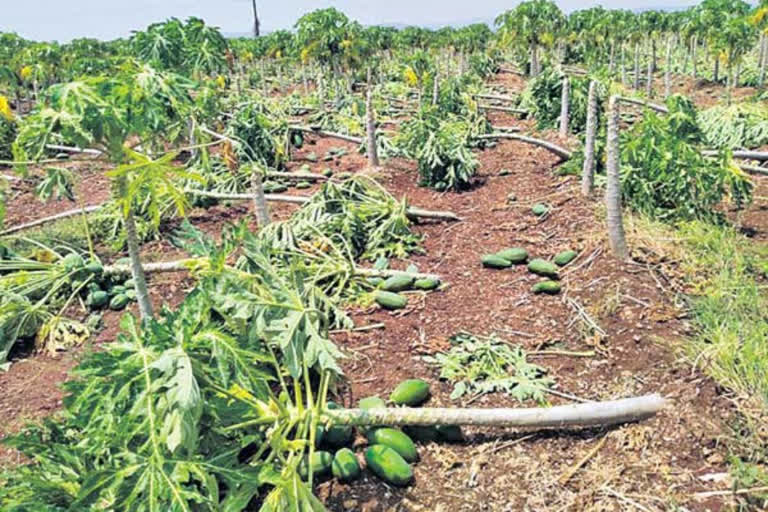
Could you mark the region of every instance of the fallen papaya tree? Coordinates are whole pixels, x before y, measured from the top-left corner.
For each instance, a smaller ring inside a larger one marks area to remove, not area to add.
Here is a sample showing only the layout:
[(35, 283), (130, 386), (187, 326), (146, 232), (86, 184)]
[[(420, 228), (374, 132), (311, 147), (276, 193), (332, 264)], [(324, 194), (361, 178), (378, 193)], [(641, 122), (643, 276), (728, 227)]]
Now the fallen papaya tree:
[[(339, 478), (352, 480), (361, 472), (349, 447), (355, 436), (351, 426), (435, 426), (439, 433), (465, 425), (542, 428), (607, 425), (647, 419), (662, 410), (666, 401), (657, 395), (606, 402), (561, 406), (543, 409), (430, 409), (376, 407), (352, 409), (340, 408), (329, 401), (331, 387), (343, 378), (337, 361), (345, 356), (329, 337), (329, 329), (344, 316), (330, 296), (316, 286), (306, 286), (318, 280), (314, 271), (300, 265), (277, 266), (269, 242), (250, 237), (242, 241), (242, 255), (236, 268), (221, 264), (217, 249), (197, 234), (193, 245), (216, 262), (176, 310), (164, 309), (157, 321), (142, 325), (129, 315), (124, 318), (118, 342), (86, 355), (67, 386), (70, 395), (59, 417), (33, 426), (3, 441), (36, 463), (11, 468), (0, 491), (0, 509), (46, 510), (54, 496), (57, 506), (69, 509), (102, 506), (123, 495), (121, 506), (128, 509), (193, 510), (195, 503), (209, 503), (213, 508), (238, 512), (260, 505), (262, 512), (289, 510), (326, 510), (313, 493), (316, 475), (331, 471), (331, 461), (346, 455), (350, 464), (333, 471)], [(406, 486), (414, 480), (409, 462), (418, 459), (415, 445), (400, 431), (377, 430), (368, 434), (377, 441), (364, 452), (368, 469), (392, 485)], [(144, 481), (155, 482), (151, 491), (140, 485)], [(325, 448), (338, 450), (334, 458)], [(397, 444), (386, 437), (397, 435)]]
[(476, 136), (475, 138), (480, 140), (497, 139), (506, 139), (515, 140), (534, 145), (545, 149), (553, 153), (558, 156), (563, 160), (568, 160), (572, 157), (572, 153), (568, 150), (556, 144), (540, 139), (514, 133), (500, 133), (485, 134)]
[[(7, 236), (50, 223), (75, 217), (79, 215), (93, 213), (105, 207), (109, 203), (103, 203), (98, 205), (94, 205), (67, 211), (18, 225), (10, 227), (0, 232), (0, 236)], [(416, 207), (408, 207), (406, 211), (408, 217), (414, 220), (422, 219), (450, 221), (461, 221), (460, 217), (453, 212), (445, 211), (434, 211)], [(256, 196), (252, 194), (225, 193), (188, 189), (186, 193), (197, 196), (223, 200), (251, 200)], [(280, 194), (265, 194), (265, 200), (272, 202), (281, 202), (302, 205), (307, 204), (310, 200), (311, 196), (295, 196)], [(303, 178), (306, 173), (294, 173), (298, 178), (300, 174)], [(281, 176), (288, 173), (274, 173)]]
[(309, 126), (297, 125), (290, 125), (288, 130), (318, 135), (318, 136), (330, 138), (334, 138), (359, 145), (363, 143), (365, 139), (362, 137), (358, 137), (345, 134), (317, 129)]
[(482, 105), (478, 105), (478, 109), (485, 110), (490, 110), (503, 112), (510, 113), (525, 115), (526, 114), (530, 114), (528, 110), (509, 107), (505, 107), (493, 105), (483, 104)]
[[(447, 211), (434, 211), (410, 206), (407, 210), (408, 217), (414, 219), (427, 219), (457, 221), (462, 220), (455, 213)], [(186, 191), (190, 194), (222, 200), (250, 200), (255, 196), (251, 194), (237, 194), (190, 190)], [(279, 202), (283, 202), (295, 204), (307, 204), (311, 198), (304, 196), (295, 196), (280, 194), (265, 194), (266, 201)]]
[(644, 396), (603, 402), (592, 402), (543, 408), (504, 408), (490, 409), (468, 408), (391, 408), (369, 409), (347, 409), (325, 410), (325, 416), (331, 424), (338, 425), (370, 426), (379, 425), (404, 426), (408, 425), (429, 426), (447, 425), (530, 428), (562, 428), (584, 426), (606, 426), (643, 420), (652, 417), (665, 407), (666, 401), (658, 393)]
[[(186, 259), (162, 262), (144, 263), (142, 266), (145, 273), (150, 274), (173, 273), (193, 271), (196, 269), (205, 269), (210, 267), (210, 261), (205, 258), (188, 258)], [(352, 270), (354, 275), (362, 277), (376, 277), (380, 278), (401, 277), (407, 277), (413, 279), (430, 279), (441, 280), (439, 275), (430, 273), (414, 272), (389, 269), (380, 269), (356, 267)], [(103, 273), (107, 276), (127, 276), (131, 274), (131, 267), (127, 264), (115, 264), (103, 266)]]

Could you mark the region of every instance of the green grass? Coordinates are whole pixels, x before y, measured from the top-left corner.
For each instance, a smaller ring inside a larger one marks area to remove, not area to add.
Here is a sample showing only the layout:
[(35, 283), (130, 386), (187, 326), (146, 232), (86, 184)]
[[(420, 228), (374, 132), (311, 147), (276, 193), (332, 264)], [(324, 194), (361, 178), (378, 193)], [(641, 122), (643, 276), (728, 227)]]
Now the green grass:
[[(748, 488), (768, 486), (768, 391), (768, 244), (752, 241), (731, 226), (692, 221), (672, 226), (643, 217), (630, 216), (628, 224), (631, 246), (653, 255), (650, 259), (660, 263), (673, 275), (682, 276), (693, 332), (679, 347), (688, 361), (733, 394), (738, 410), (730, 419), (730, 431), (726, 433), (726, 443), (731, 453), (730, 468), (736, 488)], [(738, 510), (768, 510), (768, 493), (749, 493), (742, 496)]]
[[(768, 485), (768, 447), (766, 443), (764, 424), (768, 415), (768, 282), (768, 245), (753, 242), (731, 227), (693, 222), (679, 225), (669, 240), (676, 245), (675, 256), (684, 272), (689, 290), (687, 295), (695, 334), (686, 340), (683, 350), (692, 363), (724, 387), (736, 394), (739, 411), (732, 423), (729, 442), (731, 470), (735, 487), (748, 488)], [(764, 509), (768, 501), (768, 493), (757, 493), (743, 496), (743, 510)]]
[(686, 353), (695, 364), (721, 384), (742, 396), (756, 398), (768, 411), (768, 297), (765, 277), (768, 270), (768, 247), (753, 243), (731, 228), (697, 222), (682, 225), (679, 230), (685, 248), (682, 264), (693, 290), (690, 302), (696, 334), (687, 344)]

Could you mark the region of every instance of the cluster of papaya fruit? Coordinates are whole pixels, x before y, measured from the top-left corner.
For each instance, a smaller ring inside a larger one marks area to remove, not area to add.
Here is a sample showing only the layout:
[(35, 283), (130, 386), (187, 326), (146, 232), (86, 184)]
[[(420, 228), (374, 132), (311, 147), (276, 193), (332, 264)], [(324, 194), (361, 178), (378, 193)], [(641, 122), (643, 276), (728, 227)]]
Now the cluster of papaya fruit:
[[(64, 257), (60, 263), (67, 270), (72, 272), (72, 290), (81, 289), (85, 299), (85, 303), (92, 311), (107, 307), (115, 311), (123, 310), (132, 302), (136, 300), (135, 282), (120, 275), (105, 275), (103, 265), (97, 260), (86, 261), (82, 256), (76, 253), (71, 253)], [(118, 261), (116, 265), (130, 266), (130, 260), (125, 258)]]
[[(321, 428), (317, 436), (318, 447), (338, 450), (333, 455), (328, 451), (317, 451), (313, 453), (311, 459), (305, 460), (301, 470), (305, 476), (309, 468), (318, 477), (330, 474), (344, 482), (350, 482), (360, 477), (364, 466), (375, 475), (391, 485), (406, 486), (413, 482), (413, 469), (411, 464), (418, 462), (419, 456), (415, 441), (421, 442), (456, 442), (464, 439), (460, 427), (454, 426), (420, 427), (406, 427), (402, 430), (383, 426), (370, 427), (361, 432), (367, 440), (367, 446), (360, 458), (350, 447), (355, 445), (355, 435), (353, 427), (344, 425), (336, 425), (328, 428)], [(413, 407), (420, 405), (428, 399), (430, 392), (428, 383), (420, 379), (410, 379), (402, 382), (394, 389), (389, 398), (390, 404)], [(387, 403), (377, 395), (359, 400), (359, 409), (369, 410), (387, 408)], [(328, 402), (327, 406), (330, 411), (339, 407), (332, 402)]]
[(522, 248), (509, 248), (496, 253), (484, 255), (481, 260), (484, 267), (495, 269), (505, 269), (517, 265), (527, 264), (529, 271), (547, 279), (535, 284), (532, 288), (532, 292), (539, 294), (546, 294), (555, 295), (561, 292), (562, 287), (559, 281), (559, 269), (568, 265), (578, 256), (578, 252), (571, 250), (563, 251), (555, 256), (551, 262), (540, 258), (529, 260), (528, 251)]
[(376, 290), (374, 297), (377, 304), (386, 309), (391, 310), (396, 310), (405, 308), (408, 302), (406, 297), (399, 293), (410, 290), (431, 291), (437, 289), (440, 285), (440, 280), (433, 277), (423, 278), (417, 279), (411, 276), (403, 274), (404, 275), (396, 275), (385, 279), (378, 277), (372, 277), (367, 280)]

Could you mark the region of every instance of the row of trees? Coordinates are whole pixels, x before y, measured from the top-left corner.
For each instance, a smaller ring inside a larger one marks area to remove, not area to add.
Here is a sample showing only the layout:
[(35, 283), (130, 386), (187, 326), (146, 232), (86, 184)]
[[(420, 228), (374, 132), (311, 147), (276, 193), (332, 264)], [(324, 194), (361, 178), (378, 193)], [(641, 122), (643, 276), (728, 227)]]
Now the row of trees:
[(553, 1), (547, 0), (529, 0), (495, 19), (501, 38), (508, 43), (528, 52), (532, 75), (539, 72), (538, 54), (541, 49), (554, 51), (558, 60), (589, 65), (608, 65), (611, 72), (615, 71), (618, 59), (623, 70), (626, 49), (633, 50), (635, 58), (635, 80), (639, 75), (639, 59), (643, 52), (647, 54), (653, 70), (658, 69), (659, 46), (667, 45), (669, 54), (673, 46), (685, 49), (684, 68), (691, 62), (693, 75), (698, 76), (698, 64), (702, 50), (713, 64), (713, 80), (720, 80), (720, 65), (725, 63), (729, 79), (736, 68), (759, 40), (760, 48), (758, 59), (761, 86), (764, 81), (766, 61), (766, 33), (768, 29), (768, 2), (754, 8), (742, 0), (705, 0), (699, 5), (680, 11), (660, 11), (652, 10), (636, 13), (626, 10), (609, 10), (597, 7), (576, 11), (566, 17)]
[(126, 59), (137, 58), (156, 67), (195, 77), (230, 73), (238, 61), (243, 67), (262, 59), (284, 62), (317, 63), (337, 70), (373, 64), (374, 57), (397, 52), (448, 50), (465, 56), (487, 48), (491, 42), (514, 53), (533, 75), (539, 74), (543, 57), (559, 62), (584, 64), (590, 67), (607, 67), (612, 74), (620, 69), (625, 82), (629, 56), (634, 56), (634, 85), (639, 86), (641, 60), (646, 59), (654, 72), (659, 66), (659, 57), (665, 47), (668, 61), (664, 65), (699, 76), (702, 57), (711, 63), (711, 78), (718, 82), (725, 75), (731, 83), (738, 81), (740, 65), (758, 43), (756, 83), (763, 86), (768, 55), (766, 36), (768, 29), (768, 1), (755, 8), (742, 0), (709, 0), (683, 11), (646, 11), (641, 13), (597, 7), (575, 11), (566, 17), (552, 0), (529, 0), (496, 18), (497, 34), (484, 24), (436, 30), (414, 27), (400, 29), (378, 26), (365, 27), (333, 8), (317, 10), (300, 17), (293, 31), (277, 31), (261, 37), (226, 40), (218, 30), (195, 18), (185, 22), (173, 19), (134, 33), (130, 38), (104, 42), (88, 39), (78, 39), (66, 44), (30, 42), (12, 34), (0, 34), (0, 92), (25, 92), (32, 96), (51, 84), (118, 69)]

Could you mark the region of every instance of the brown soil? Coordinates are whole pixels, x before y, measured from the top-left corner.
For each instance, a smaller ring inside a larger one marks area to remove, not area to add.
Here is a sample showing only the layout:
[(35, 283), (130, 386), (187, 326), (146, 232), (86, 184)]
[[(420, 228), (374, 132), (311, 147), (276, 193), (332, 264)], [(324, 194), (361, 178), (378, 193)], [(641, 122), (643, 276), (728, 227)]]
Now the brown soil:
[[(60, 213), (64, 211), (80, 208), (80, 204), (66, 199), (44, 202), (37, 198), (33, 180), (26, 180), (21, 182), (15, 182), (7, 202), (7, 214), (4, 222), (6, 226), (13, 226)], [(70, 170), (77, 178), (77, 183), (73, 191), (76, 198), (82, 198), (85, 207), (100, 204), (108, 198), (110, 193), (109, 180), (104, 174), (103, 164), (88, 157), (77, 161), (63, 161), (55, 166)], [(30, 178), (44, 177), (44, 172), (35, 169)]]
[[(713, 383), (676, 357), (676, 344), (690, 329), (672, 294), (671, 278), (638, 263), (620, 264), (610, 258), (603, 236), (602, 210), (599, 202), (582, 198), (575, 177), (557, 178), (552, 171), (558, 162), (549, 152), (514, 141), (506, 141), (479, 154), (481, 164), (474, 189), (460, 194), (443, 194), (417, 187), (415, 164), (401, 160), (388, 161), (377, 177), (397, 197), (405, 196), (412, 205), (456, 212), (464, 221), (452, 224), (424, 222), (413, 228), (424, 236), (425, 253), (394, 265), (400, 268), (414, 262), (421, 270), (440, 274), (448, 287), (432, 294), (410, 293), (408, 309), (394, 314), (372, 309), (351, 311), (358, 326), (382, 322), (384, 330), (338, 334), (334, 339), (350, 356), (343, 362), (349, 387), (339, 401), (351, 406), (361, 397), (377, 394), (385, 398), (399, 380), (418, 376), (433, 384), (429, 406), (520, 407), (513, 399), (496, 393), (467, 404), (450, 400), (451, 386), (419, 358), (447, 348), (448, 338), (459, 331), (500, 336), (531, 351), (546, 349), (595, 352), (592, 357), (534, 357), (557, 380), (557, 390), (587, 401), (660, 392), (670, 400), (670, 406), (655, 419), (611, 429), (529, 432), (466, 428), (467, 443), (421, 445), (415, 486), (397, 490), (368, 475), (349, 487), (329, 480), (318, 489), (330, 510), (392, 511), (629, 510), (634, 502), (649, 510), (668, 510), (677, 505), (692, 511), (725, 510), (736, 504), (730, 496), (696, 500), (695, 492), (728, 489), (728, 482), (712, 483), (700, 477), (725, 472), (727, 452), (720, 442), (733, 408)], [(62, 395), (58, 387), (81, 354), (115, 338), (119, 314), (109, 312), (104, 319), (105, 327), (92, 344), (55, 357), (19, 351), (9, 372), (0, 374), (0, 436), (17, 431), (24, 422), (48, 416), (60, 407)], [(526, 247), (533, 257), (548, 258), (565, 249), (577, 249), (581, 256), (562, 273), (565, 293), (559, 297), (533, 295), (529, 289), (538, 280), (521, 267), (498, 271), (482, 268), (481, 255), (514, 246)], [(351, 143), (310, 137), (310, 143), (295, 154), (294, 170), (311, 151), (321, 159), (330, 147), (345, 146), (351, 151), (338, 162), (309, 164), (315, 172), (328, 167), (342, 172), (363, 169), (367, 163)], [(190, 222), (215, 236), (226, 223), (250, 217), (248, 203), (192, 212)], [(182, 275), (165, 275), (151, 280), (153, 302), (173, 305), (181, 301), (194, 282)], [(21, 197), (9, 204), (9, 225), (73, 207), (59, 202), (32, 211)], [(764, 241), (768, 221), (764, 198), (743, 215), (742, 220)], [(164, 240), (145, 245), (146, 260), (169, 260), (183, 255)], [(84, 194), (90, 205), (105, 198), (109, 187), (93, 170), (93, 189)], [(524, 80), (514, 75), (500, 75), (491, 82), (512, 92), (521, 90)], [(606, 334), (600, 336), (586, 330), (576, 311), (585, 310)], [(606, 437), (606, 441), (564, 484), (560, 479)], [(526, 124), (502, 113), (490, 113), (493, 124)], [(553, 208), (544, 218), (536, 218), (529, 209), (540, 201)], [(295, 205), (269, 205), (277, 219), (289, 215)], [(0, 464), (18, 463), (18, 455), (0, 447)], [(648, 257), (637, 241), (632, 245), (635, 257)], [(573, 403), (552, 394), (550, 404)], [(759, 183), (757, 195), (765, 196), (765, 180)], [(511, 175), (498, 177), (500, 169), (510, 169)]]

